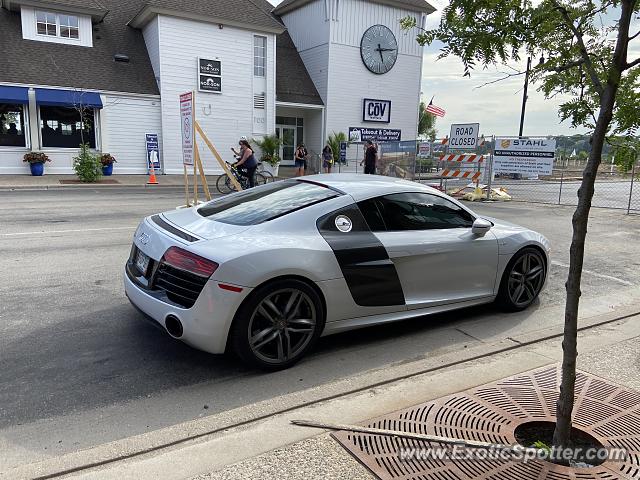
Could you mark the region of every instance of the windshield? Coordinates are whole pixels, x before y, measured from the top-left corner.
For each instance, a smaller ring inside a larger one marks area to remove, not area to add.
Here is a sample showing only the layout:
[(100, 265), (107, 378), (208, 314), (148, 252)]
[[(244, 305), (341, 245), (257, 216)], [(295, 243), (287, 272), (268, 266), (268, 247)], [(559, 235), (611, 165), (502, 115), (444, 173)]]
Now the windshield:
[(303, 181), (287, 180), (268, 184), (224, 197), (210, 202), (198, 209), (198, 213), (204, 217), (220, 222), (236, 225), (246, 226), (259, 224), (329, 199), (337, 197), (341, 193), (324, 186)]

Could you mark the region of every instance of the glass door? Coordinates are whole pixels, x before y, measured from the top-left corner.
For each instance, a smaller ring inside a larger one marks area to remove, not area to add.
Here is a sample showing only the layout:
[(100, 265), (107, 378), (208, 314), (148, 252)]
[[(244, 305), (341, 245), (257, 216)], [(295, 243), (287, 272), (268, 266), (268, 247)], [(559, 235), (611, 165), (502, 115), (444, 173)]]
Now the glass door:
[(283, 165), (293, 165), (294, 161), (296, 145), (296, 127), (278, 126), (276, 129), (276, 134), (281, 141), (280, 154)]

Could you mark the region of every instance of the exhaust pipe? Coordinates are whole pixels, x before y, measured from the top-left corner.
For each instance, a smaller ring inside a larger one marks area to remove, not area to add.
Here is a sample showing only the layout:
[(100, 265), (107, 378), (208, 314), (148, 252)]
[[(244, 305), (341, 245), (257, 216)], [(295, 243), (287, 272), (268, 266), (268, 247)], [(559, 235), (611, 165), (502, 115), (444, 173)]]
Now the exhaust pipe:
[(181, 321), (174, 315), (168, 315), (165, 320), (165, 326), (168, 333), (173, 337), (178, 339), (178, 338), (182, 337), (183, 333), (183, 327)]

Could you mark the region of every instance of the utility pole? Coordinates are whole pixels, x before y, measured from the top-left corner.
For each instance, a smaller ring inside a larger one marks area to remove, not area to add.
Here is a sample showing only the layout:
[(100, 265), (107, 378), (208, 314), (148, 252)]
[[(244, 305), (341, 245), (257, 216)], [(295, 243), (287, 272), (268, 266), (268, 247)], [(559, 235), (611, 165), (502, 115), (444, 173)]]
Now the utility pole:
[(525, 114), (526, 104), (528, 98), (527, 94), (528, 90), (528, 84), (531, 65), (531, 57), (527, 57), (527, 66), (525, 76), (523, 96), (522, 105), (519, 133), (520, 138), (523, 134), (523, 130)]

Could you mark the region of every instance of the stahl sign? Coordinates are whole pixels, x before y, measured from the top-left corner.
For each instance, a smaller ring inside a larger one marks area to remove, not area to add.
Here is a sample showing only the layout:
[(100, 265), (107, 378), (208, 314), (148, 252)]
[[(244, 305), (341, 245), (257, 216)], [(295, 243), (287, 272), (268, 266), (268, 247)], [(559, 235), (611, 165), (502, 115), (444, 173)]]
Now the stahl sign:
[(391, 105), (391, 101), (387, 100), (365, 99), (363, 101), (363, 121), (367, 122), (390, 123)]

